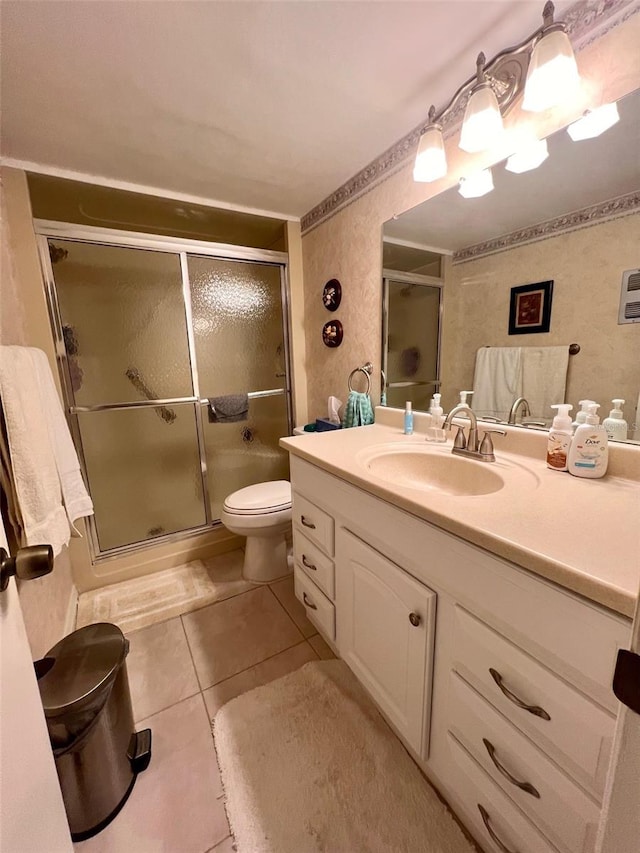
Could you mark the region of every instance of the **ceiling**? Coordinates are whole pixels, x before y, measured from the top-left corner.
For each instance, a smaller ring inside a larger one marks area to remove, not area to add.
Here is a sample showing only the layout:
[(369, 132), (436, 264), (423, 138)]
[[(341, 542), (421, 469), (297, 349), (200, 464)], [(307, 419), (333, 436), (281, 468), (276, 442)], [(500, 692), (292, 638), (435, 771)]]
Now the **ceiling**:
[(492, 168), (494, 190), (481, 198), (465, 199), (452, 188), (403, 213), (384, 225), (385, 237), (453, 252), (590, 206), (640, 189), (640, 89), (617, 102), (621, 121), (597, 138), (573, 142), (565, 130), (560, 130), (547, 139), (549, 157), (537, 169), (521, 174), (510, 173), (500, 163)]
[[(1, 26), (2, 155), (10, 161), (37, 164), (45, 170), (64, 170), (293, 217), (303, 215), (424, 119), (432, 102), (441, 107), (473, 72), (480, 49), (489, 57), (530, 35), (541, 23), (542, 0), (373, 0), (221, 1), (93, 0), (5, 0), (0, 4)], [(572, 3), (556, 2), (557, 18)]]

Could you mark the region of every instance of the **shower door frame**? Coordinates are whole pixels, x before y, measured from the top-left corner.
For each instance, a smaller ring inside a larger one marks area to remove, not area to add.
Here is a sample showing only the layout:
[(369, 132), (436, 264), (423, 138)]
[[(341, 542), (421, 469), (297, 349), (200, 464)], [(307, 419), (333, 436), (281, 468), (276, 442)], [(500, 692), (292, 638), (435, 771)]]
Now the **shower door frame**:
[[(288, 253), (226, 244), (201, 241), (45, 220), (34, 219), (33, 223), (43, 275), (46, 299), (55, 347), (57, 366), (62, 385), (65, 413), (73, 436), (85, 482), (89, 481), (77, 415), (81, 413), (158, 407), (171, 404), (190, 403), (195, 405), (196, 429), (206, 523), (160, 536), (101, 551), (95, 515), (85, 517), (92, 565), (97, 564), (158, 545), (168, 544), (222, 527), (222, 522), (211, 515), (203, 415), (202, 410), (207, 401), (201, 398), (193, 323), (187, 256), (197, 254), (217, 260), (228, 260), (243, 263), (258, 263), (280, 267), (280, 291), (283, 328), (285, 387), (250, 393), (249, 398), (285, 396), (288, 432), (292, 431), (293, 413), (291, 378), (289, 277), (288, 272)], [(168, 253), (175, 255), (179, 258), (193, 396), (169, 398), (87, 406), (76, 406), (63, 334), (58, 296), (48, 244), (48, 239), (56, 239)]]

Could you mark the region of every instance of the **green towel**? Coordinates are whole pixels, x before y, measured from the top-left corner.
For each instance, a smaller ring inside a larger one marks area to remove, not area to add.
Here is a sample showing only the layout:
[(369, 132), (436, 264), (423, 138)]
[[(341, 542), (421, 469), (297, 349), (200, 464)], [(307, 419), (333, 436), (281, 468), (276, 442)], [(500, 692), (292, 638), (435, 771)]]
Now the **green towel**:
[(374, 423), (374, 414), (369, 395), (365, 393), (351, 391), (348, 398), (344, 411), (342, 425), (343, 428), (357, 427)]

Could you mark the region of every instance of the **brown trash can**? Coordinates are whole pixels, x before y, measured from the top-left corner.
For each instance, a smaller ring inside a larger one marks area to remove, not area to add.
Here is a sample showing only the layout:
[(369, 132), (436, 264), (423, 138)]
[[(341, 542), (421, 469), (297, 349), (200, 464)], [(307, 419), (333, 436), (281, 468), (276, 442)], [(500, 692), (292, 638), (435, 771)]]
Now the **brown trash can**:
[(107, 623), (98, 623), (80, 629), (65, 637), (35, 664), (39, 687), (63, 798), (73, 840), (80, 841), (97, 834), (115, 818), (131, 792), (138, 774), (148, 766), (151, 755), (151, 729), (135, 733), (126, 666), (129, 643), (117, 626)]

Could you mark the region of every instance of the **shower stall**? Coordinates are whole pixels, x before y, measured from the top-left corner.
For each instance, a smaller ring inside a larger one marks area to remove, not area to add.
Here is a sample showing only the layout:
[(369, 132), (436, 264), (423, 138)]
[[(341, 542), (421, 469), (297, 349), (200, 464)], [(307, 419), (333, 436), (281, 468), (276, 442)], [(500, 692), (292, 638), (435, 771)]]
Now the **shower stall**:
[[(35, 223), (70, 425), (96, 512), (89, 522), (92, 556), (95, 561), (150, 544), (209, 529), (218, 522), (225, 496), (244, 486), (264, 480), (289, 478), (287, 456), (278, 446), (279, 437), (291, 433), (291, 398), (289, 354), (286, 253), (39, 221)], [(240, 420), (211, 422), (209, 398), (248, 394), (248, 413)]]

